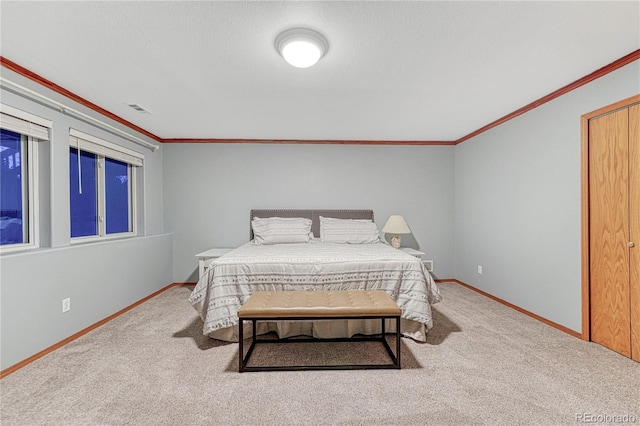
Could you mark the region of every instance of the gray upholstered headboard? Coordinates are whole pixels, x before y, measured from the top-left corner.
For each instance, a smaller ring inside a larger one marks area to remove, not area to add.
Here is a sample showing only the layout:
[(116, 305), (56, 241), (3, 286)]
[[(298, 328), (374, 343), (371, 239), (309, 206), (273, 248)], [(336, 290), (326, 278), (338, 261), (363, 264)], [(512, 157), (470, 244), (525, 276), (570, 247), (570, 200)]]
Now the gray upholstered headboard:
[(250, 240), (253, 239), (253, 230), (251, 226), (251, 222), (254, 217), (264, 218), (275, 217), (302, 217), (312, 219), (312, 231), (315, 237), (320, 237), (320, 216), (341, 219), (369, 219), (374, 221), (374, 215), (373, 210), (359, 210), (339, 209), (333, 210), (329, 209), (325, 210), (305, 209), (253, 209), (250, 214)]

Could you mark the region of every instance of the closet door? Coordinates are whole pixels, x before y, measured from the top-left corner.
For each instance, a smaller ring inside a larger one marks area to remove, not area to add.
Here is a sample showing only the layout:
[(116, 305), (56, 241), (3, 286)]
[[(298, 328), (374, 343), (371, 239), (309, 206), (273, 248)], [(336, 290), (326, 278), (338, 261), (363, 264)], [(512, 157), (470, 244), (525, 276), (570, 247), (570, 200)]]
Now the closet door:
[(629, 192), (630, 239), (633, 246), (629, 248), (630, 256), (630, 290), (631, 312), (631, 358), (640, 362), (640, 103), (629, 108), (629, 181), (630, 185)]
[(629, 224), (629, 116), (628, 107), (589, 121), (590, 259), (590, 308), (591, 340), (628, 357), (631, 356), (630, 299)]

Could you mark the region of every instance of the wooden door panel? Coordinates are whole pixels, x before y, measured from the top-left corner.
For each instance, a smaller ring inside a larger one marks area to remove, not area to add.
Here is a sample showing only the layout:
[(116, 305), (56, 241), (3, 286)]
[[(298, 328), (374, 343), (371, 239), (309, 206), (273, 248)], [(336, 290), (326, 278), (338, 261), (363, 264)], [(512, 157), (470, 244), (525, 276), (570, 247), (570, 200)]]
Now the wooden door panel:
[(589, 168), (590, 210), (590, 319), (592, 340), (626, 356), (631, 356), (630, 340), (629, 267), (629, 249), (627, 245), (629, 240), (628, 169), (628, 108), (589, 120)]
[(630, 311), (631, 323), (631, 358), (640, 362), (640, 103), (629, 108), (629, 203), (630, 241), (634, 242), (634, 247), (630, 248), (629, 252), (630, 258), (630, 297), (631, 307)]

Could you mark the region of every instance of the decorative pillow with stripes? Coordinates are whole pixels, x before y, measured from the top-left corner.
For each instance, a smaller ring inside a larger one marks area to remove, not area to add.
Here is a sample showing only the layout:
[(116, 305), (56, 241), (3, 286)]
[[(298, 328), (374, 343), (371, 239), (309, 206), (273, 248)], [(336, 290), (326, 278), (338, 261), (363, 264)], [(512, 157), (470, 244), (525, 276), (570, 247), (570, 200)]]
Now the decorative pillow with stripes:
[(344, 219), (328, 218), (320, 216), (320, 237), (323, 242), (343, 243), (354, 244), (361, 244), (376, 243), (380, 241), (379, 236), (379, 232), (375, 223), (368, 219)]
[(311, 228), (312, 220), (305, 218), (283, 218), (279, 217), (263, 218), (255, 217), (252, 221), (252, 227), (254, 235), (253, 244), (263, 245), (293, 243), (308, 243), (312, 237)]

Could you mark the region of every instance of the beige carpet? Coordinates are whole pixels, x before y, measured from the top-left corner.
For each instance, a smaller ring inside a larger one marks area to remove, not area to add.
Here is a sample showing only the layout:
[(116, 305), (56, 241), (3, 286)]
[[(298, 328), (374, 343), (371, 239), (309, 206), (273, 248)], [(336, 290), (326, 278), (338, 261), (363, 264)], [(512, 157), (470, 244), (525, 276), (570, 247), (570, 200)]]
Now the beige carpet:
[[(424, 345), (403, 338), (402, 370), (328, 371), (237, 373), (237, 345), (214, 341), (201, 335), (202, 323), (188, 303), (189, 288), (173, 288), (86, 335), (1, 380), (1, 421), (3, 426), (18, 425), (318, 425), (481, 425), (565, 425), (597, 420), (632, 420), (640, 424), (640, 364), (599, 346), (576, 339), (458, 285), (445, 283), (440, 285), (444, 301), (434, 306), (435, 326)], [(384, 353), (375, 343), (321, 344), (269, 345), (273, 350), (255, 352), (256, 362), (318, 357), (328, 362), (361, 359), (372, 360)]]

